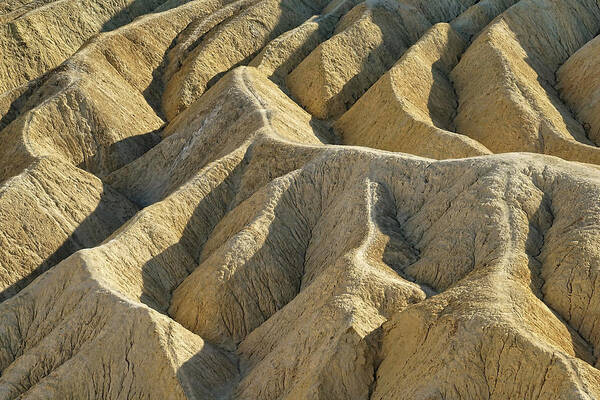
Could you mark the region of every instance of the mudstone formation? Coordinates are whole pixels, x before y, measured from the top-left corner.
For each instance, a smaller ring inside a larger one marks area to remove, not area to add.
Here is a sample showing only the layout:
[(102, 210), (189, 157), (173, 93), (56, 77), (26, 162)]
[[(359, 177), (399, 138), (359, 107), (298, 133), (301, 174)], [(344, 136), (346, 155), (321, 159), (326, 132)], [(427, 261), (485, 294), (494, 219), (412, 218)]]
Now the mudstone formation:
[(600, 35), (600, 0), (141, 0), (1, 0), (0, 17), (0, 399), (375, 399), (600, 399)]

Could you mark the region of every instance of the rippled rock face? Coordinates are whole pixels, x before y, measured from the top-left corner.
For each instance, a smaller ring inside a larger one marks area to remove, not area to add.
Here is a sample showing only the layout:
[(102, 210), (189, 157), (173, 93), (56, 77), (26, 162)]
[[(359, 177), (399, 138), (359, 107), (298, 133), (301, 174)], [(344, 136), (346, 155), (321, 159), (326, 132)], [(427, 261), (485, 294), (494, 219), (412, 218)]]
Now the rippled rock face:
[(114, 0), (4, 0), (0, 10), (0, 399), (590, 399), (600, 399), (600, 283), (600, 70), (600, 4), (595, 0), (320, 0)]

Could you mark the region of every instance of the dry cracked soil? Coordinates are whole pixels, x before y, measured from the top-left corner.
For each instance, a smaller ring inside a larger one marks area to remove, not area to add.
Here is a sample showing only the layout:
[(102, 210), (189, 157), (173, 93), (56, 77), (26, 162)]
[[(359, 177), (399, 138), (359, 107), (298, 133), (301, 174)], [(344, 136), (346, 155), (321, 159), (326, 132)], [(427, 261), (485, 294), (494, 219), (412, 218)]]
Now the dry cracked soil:
[(0, 399), (112, 399), (359, 400), (600, 399), (600, 0), (98, 0), (0, 0)]

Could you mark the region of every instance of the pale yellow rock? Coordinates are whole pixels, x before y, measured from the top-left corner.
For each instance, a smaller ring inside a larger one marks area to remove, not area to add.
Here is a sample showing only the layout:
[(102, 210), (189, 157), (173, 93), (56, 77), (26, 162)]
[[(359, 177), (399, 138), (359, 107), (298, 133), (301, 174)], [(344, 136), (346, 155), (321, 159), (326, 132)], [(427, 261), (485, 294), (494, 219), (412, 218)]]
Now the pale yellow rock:
[[(2, 343), (0, 362), (3, 373), (0, 379), (0, 395), (4, 398), (143, 398), (167, 398), (171, 399), (204, 398), (221, 395), (230, 391), (229, 380), (235, 380), (237, 370), (234, 358), (208, 344), (163, 315), (145, 306), (131, 301), (103, 284), (94, 255), (82, 251), (65, 260), (44, 277), (31, 285), (20, 295), (4, 303), (0, 312)], [(36, 302), (35, 296), (44, 296), (44, 301)]]
[[(0, 65), (23, 66), (10, 81), (0, 76), (0, 147), (0, 399), (229, 399), (233, 400), (362, 399), (595, 399), (600, 397), (600, 289), (597, 285), (600, 261), (600, 160), (593, 140), (596, 36), (600, 28), (600, 7), (595, 0), (372, 1), (234, 0), (169, 0), (160, 2), (5, 0), (0, 3), (0, 21), (6, 29), (33, 20), (48, 33), (36, 44), (26, 35), (17, 57), (9, 54)], [(47, 42), (71, 44), (56, 52)], [(490, 154), (515, 150), (556, 155), (522, 153)], [(42, 48), (53, 58), (38, 57)]]
[(340, 17), (357, 5), (355, 0), (333, 0), (324, 10), (324, 14), (312, 17), (296, 28), (286, 32), (266, 45), (263, 49), (248, 65), (259, 69), (278, 85), (285, 87), (285, 80), (288, 74), (322, 42), (329, 38), (333, 32)]
[(525, 151), (552, 154), (571, 160), (596, 164), (600, 162), (600, 152), (586, 136), (583, 128), (561, 101), (554, 87), (556, 71), (563, 62), (595, 35), (600, 28), (600, 8), (596, 1), (586, 1), (522, 0), (493, 21), (469, 48), (452, 74), (459, 100), (459, 107), (455, 122), (457, 131), (478, 141), (494, 152)]
[[(597, 370), (589, 364), (594, 358), (589, 348), (576, 333), (565, 327), (541, 301), (527, 293), (527, 287), (499, 273), (479, 276), (453, 288), (441, 295), (397, 314), (384, 325), (383, 361), (377, 371), (377, 385), (371, 399), (439, 399), (443, 398), (492, 399), (541, 398), (546, 399), (593, 399), (599, 397)], [(512, 310), (508, 314), (502, 310)]]
[[(203, 18), (223, 5), (220, 0), (208, 0), (201, 2), (192, 2), (175, 9), (146, 16), (120, 29), (99, 35), (68, 60), (46, 77), (43, 83), (38, 82), (33, 90), (21, 104), (20, 115), (0, 132), (0, 140), (7, 144), (0, 149), (0, 157), (10, 157), (21, 159), (29, 157), (58, 156), (82, 168), (102, 176), (126, 164), (145, 152), (157, 142), (158, 136), (155, 132), (165, 124), (155, 110), (160, 102), (155, 98), (162, 93), (162, 84), (155, 75), (163, 62), (164, 55), (176, 35), (196, 18)], [(0, 179), (6, 179), (18, 171), (7, 171), (0, 175)]]
[(492, 20), (512, 5), (516, 4), (519, 0), (481, 0), (470, 7), (451, 22), (453, 29), (463, 36), (464, 39), (470, 41), (476, 37)]
[(425, 31), (429, 26), (428, 21), (414, 9), (390, 9), (377, 5), (370, 10), (362, 3), (340, 20), (335, 36), (320, 45), (293, 70), (286, 80), (287, 86), (294, 97), (312, 114), (321, 119), (338, 117), (363, 94), (365, 90), (375, 82), (379, 76), (389, 69), (410, 44), (413, 36)]
[(578, 119), (585, 126), (588, 137), (596, 144), (600, 144), (600, 57), (598, 56), (600, 49), (600, 36), (597, 36), (569, 58), (561, 67), (557, 72), (558, 86), (561, 96), (574, 111)]
[(230, 17), (213, 27), (205, 34), (202, 30), (194, 39), (194, 47), (185, 58), (176, 72), (168, 77), (163, 102), (166, 117), (170, 120), (196, 100), (226, 72), (232, 67), (249, 61), (270, 41), (286, 31), (299, 25), (311, 16), (317, 14), (326, 5), (323, 1), (305, 2), (298, 0), (260, 0), (251, 3)]
[(321, 119), (337, 118), (354, 104), (362, 94), (384, 74), (398, 59), (432, 24), (450, 21), (476, 2), (471, 0), (460, 1), (432, 2), (416, 0), (399, 3), (380, 1), (369, 1), (359, 6), (341, 20), (334, 36), (322, 44), (291, 73), (287, 80), (287, 84), (293, 96), (314, 115)]
[(284, 87), (285, 79), (290, 72), (313, 50), (331, 34), (339, 17), (331, 14), (320, 16), (316, 16), (311, 18), (296, 28), (286, 32), (269, 43), (248, 65), (257, 68), (276, 83)]
[(452, 85), (448, 77), (450, 71), (456, 64), (465, 46), (464, 42), (449, 24), (441, 23), (435, 25), (423, 35), (421, 39), (405, 53), (399, 61), (364, 94), (352, 108), (339, 118), (334, 125), (345, 144), (366, 146), (383, 150), (404, 152), (437, 159), (466, 157), (491, 153), (484, 146), (468, 137), (451, 132), (453, 125), (454, 111), (457, 105)]
[(7, 91), (41, 75), (47, 71), (57, 66), (74, 53), (88, 39), (100, 31), (112, 29), (132, 21), (135, 17), (150, 12), (157, 7), (165, 0), (155, 0), (139, 2), (128, 0), (101, 1), (95, 0), (68, 0), (50, 1), (30, 2), (24, 6), (19, 7), (10, 0), (7, 11), (13, 11), (0, 16), (0, 53), (2, 57), (0, 61), (0, 93)]
[(79, 249), (97, 245), (135, 214), (138, 208), (111, 188), (106, 186), (96, 177), (59, 160), (48, 158), (42, 158), (31, 165), (20, 174), (4, 182), (0, 187), (0, 301), (9, 298), (32, 281), (38, 275)]

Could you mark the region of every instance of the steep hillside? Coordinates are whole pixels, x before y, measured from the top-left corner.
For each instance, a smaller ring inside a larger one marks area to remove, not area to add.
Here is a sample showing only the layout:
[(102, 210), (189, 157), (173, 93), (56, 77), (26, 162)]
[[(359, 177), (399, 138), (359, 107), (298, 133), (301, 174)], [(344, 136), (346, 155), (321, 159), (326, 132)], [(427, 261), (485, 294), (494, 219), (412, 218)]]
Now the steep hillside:
[(138, 1), (10, 0), (0, 3), (0, 379), (0, 399), (499, 399), (600, 399), (600, 192), (600, 2), (593, 0), (331, 0), (194, 0)]

